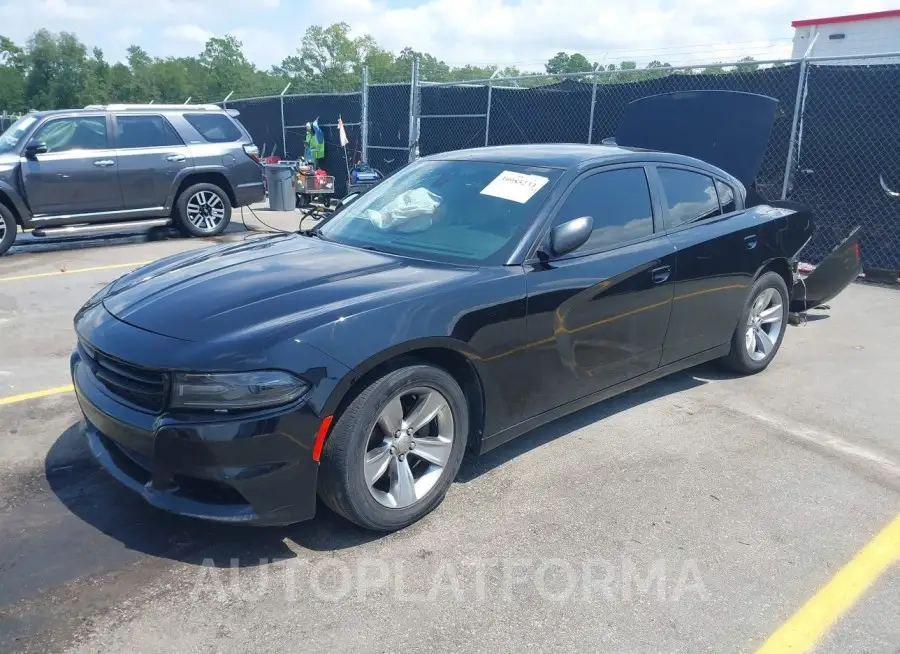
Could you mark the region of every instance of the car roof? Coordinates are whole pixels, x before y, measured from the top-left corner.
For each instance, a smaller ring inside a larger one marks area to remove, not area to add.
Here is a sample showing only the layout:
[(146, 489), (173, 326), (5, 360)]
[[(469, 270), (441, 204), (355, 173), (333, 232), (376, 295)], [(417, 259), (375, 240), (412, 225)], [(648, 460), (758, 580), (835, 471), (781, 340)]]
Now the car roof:
[(495, 146), (453, 151), (431, 155), (423, 158), (429, 160), (479, 161), (512, 165), (529, 166), (567, 170), (581, 170), (598, 165), (624, 163), (635, 160), (650, 162), (677, 164), (703, 169), (734, 182), (739, 181), (727, 172), (707, 162), (685, 155), (642, 148), (613, 145), (560, 144), (540, 144)]
[(153, 113), (184, 112), (208, 113), (225, 112), (224, 108), (213, 105), (181, 105), (159, 104), (111, 104), (107, 105), (91, 105), (81, 108), (45, 110), (29, 112), (37, 118), (54, 115), (104, 112)]
[(484, 147), (454, 151), (431, 155), (426, 158), (436, 160), (454, 160), (477, 161), (567, 169), (579, 166), (586, 163), (598, 162), (638, 152), (644, 152), (644, 150), (616, 146), (556, 143), (509, 145)]

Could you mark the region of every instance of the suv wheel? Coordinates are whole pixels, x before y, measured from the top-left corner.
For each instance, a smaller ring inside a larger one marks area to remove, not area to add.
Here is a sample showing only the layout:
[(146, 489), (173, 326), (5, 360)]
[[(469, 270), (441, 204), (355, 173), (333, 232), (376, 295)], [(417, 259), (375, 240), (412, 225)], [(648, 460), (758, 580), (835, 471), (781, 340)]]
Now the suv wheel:
[(232, 207), (229, 199), (226, 193), (216, 185), (207, 183), (200, 183), (186, 188), (181, 194), (176, 202), (177, 220), (181, 228), (189, 234), (195, 236), (214, 236), (223, 232), (230, 222)]
[(0, 255), (4, 254), (12, 245), (16, 238), (17, 234), (17, 224), (13, 214), (5, 205), (0, 204)]

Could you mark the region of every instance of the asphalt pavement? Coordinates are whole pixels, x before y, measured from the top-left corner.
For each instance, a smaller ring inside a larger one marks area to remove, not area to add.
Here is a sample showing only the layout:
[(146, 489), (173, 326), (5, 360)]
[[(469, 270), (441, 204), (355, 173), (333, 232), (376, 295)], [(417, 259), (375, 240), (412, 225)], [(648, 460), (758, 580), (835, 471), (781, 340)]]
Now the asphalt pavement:
[[(70, 390), (67, 363), (73, 343), (72, 315), (98, 288), (141, 263), (188, 248), (207, 247), (210, 241), (159, 234), (57, 242), (21, 243), (0, 264), (0, 652), (97, 651), (441, 651), (730, 652), (779, 651), (779, 633), (823, 652), (900, 652), (900, 521), (900, 444), (896, 393), (900, 356), (900, 292), (882, 287), (855, 284), (803, 326), (791, 326), (774, 365), (760, 375), (740, 379), (705, 364), (557, 421), (465, 465), (443, 504), (426, 519), (395, 535), (377, 535), (351, 526), (322, 508), (314, 521), (279, 529), (231, 528), (169, 516), (148, 506), (96, 468), (82, 442), (80, 414)], [(268, 224), (295, 230), (298, 214), (259, 214)], [(216, 242), (255, 237), (238, 222)], [(265, 228), (248, 216), (251, 229)]]

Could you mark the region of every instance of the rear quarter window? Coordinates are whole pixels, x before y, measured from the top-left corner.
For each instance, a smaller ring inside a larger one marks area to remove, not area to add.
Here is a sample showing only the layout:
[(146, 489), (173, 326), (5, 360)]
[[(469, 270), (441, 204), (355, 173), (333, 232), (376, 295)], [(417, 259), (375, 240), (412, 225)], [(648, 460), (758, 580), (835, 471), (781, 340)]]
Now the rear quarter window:
[(243, 134), (227, 115), (214, 113), (212, 114), (184, 114), (185, 120), (196, 129), (205, 141), (212, 143), (225, 143), (238, 141), (243, 138)]

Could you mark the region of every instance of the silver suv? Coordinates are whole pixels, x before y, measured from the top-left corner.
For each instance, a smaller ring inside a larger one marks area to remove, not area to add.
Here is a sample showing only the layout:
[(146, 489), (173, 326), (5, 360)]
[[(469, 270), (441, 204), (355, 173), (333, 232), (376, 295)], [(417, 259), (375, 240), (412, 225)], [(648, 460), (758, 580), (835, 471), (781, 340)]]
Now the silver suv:
[(122, 104), (30, 113), (19, 119), (0, 135), (0, 255), (7, 251), (15, 239), (18, 225), (38, 236), (156, 227), (173, 223), (192, 236), (211, 236), (223, 232), (230, 220), (232, 208), (263, 200), (265, 195), (259, 152), (245, 128), (236, 119), (238, 112), (213, 105), (126, 105)]

